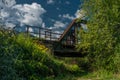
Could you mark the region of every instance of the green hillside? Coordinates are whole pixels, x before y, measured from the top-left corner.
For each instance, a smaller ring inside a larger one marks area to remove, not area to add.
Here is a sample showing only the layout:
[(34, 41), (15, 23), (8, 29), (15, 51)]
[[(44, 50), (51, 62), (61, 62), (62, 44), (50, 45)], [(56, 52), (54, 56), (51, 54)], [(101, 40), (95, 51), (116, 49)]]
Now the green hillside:
[(51, 77), (55, 77), (59, 75), (63, 75), (63, 74), (79, 72), (79, 67), (77, 65), (69, 66), (68, 66), (62, 61), (57, 60), (47, 52), (48, 50), (44, 45), (36, 44), (36, 42), (32, 40), (28, 37), (26, 38), (24, 34), (16, 35), (8, 33), (8, 31), (0, 31), (0, 64), (0, 76), (1, 80), (41, 80), (42, 78)]

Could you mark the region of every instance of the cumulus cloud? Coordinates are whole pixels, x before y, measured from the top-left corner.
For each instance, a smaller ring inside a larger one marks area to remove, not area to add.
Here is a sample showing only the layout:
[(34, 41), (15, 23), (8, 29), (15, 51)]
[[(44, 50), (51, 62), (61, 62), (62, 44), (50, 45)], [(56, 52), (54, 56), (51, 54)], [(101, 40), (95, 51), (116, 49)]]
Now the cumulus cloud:
[(9, 24), (13, 25), (18, 24), (25, 25), (38, 26), (42, 25), (43, 22), (41, 16), (46, 12), (44, 8), (39, 4), (35, 3), (29, 4), (16, 4), (16, 1), (14, 0), (0, 0), (0, 17), (1, 23), (4, 23), (5, 25)]
[(42, 6), (36, 3), (32, 3), (31, 5), (27, 4), (21, 5), (16, 5), (12, 8), (16, 10), (17, 10), (16, 15), (20, 17), (17, 19), (20, 23), (21, 21), (21, 24), (27, 24), (33, 26), (41, 25), (42, 24), (42, 20), (41, 15), (47, 11), (43, 10), (45, 9), (41, 7)]
[(15, 24), (6, 22), (5, 26), (6, 26), (7, 29), (9, 27), (11, 29), (15, 26), (17, 26)]
[(2, 8), (6, 7), (10, 7), (16, 4), (16, 1), (14, 0), (0, 0), (0, 7)]
[(5, 18), (9, 17), (10, 14), (4, 10), (1, 10), (1, 12), (0, 17), (4, 19)]
[(8, 24), (10, 28), (11, 27), (13, 27), (11, 26), (15, 24), (11, 23), (8, 22), (13, 21), (13, 19), (12, 18), (8, 18), (13, 15), (13, 10), (11, 9), (13, 5), (14, 6), (16, 4), (15, 0), (0, 0), (0, 23), (1, 23), (7, 26)]
[(47, 4), (53, 4), (54, 2), (54, 0), (47, 0)]

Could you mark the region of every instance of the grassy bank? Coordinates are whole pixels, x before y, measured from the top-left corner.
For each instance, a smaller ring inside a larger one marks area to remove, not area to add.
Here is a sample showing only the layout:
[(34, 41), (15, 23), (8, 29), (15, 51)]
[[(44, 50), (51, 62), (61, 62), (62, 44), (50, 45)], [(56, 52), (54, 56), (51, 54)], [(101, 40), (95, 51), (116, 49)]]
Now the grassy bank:
[(39, 45), (30, 38), (22, 34), (14, 36), (14, 34), (9, 33), (6, 31), (0, 31), (0, 65), (0, 76), (1, 80), (42, 80), (40, 79), (44, 78), (43, 80), (46, 78), (46, 79), (50, 77), (55, 78), (53, 77), (58, 77), (59, 75), (72, 74), (80, 72), (79, 66), (75, 65), (70, 66), (66, 64), (62, 61), (56, 59), (48, 53), (47, 52), (48, 48), (47, 48), (43, 45), (39, 44)]

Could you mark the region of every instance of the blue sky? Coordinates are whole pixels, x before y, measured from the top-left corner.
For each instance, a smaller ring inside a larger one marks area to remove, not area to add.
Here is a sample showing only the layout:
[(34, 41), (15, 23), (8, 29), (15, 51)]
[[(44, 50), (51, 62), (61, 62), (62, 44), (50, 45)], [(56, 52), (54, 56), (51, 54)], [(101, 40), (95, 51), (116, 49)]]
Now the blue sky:
[(46, 27), (49, 27), (54, 26), (54, 19), (56, 21), (60, 21), (65, 23), (66, 21), (68, 25), (69, 24), (71, 20), (71, 19), (61, 17), (64, 15), (69, 14), (69, 16), (71, 16), (75, 17), (75, 14), (78, 9), (80, 9), (80, 0), (17, 0), (15, 1), (19, 4), (23, 4), (27, 3), (28, 4), (33, 4), (31, 3), (35, 2), (41, 5), (46, 11), (46, 12), (42, 17), (44, 23), (45, 21)]
[(80, 9), (80, 4), (81, 4), (80, 0), (4, 0), (0, 0), (0, 8), (1, 6), (0, 11), (1, 9), (0, 15), (1, 13), (0, 17), (1, 21), (7, 25), (9, 24), (10, 25), (14, 25), (18, 24), (18, 23), (22, 25), (27, 24), (34, 26), (35, 24), (35, 26), (46, 27), (55, 29), (64, 28), (75, 18), (77, 17), (76, 15), (77, 13)]

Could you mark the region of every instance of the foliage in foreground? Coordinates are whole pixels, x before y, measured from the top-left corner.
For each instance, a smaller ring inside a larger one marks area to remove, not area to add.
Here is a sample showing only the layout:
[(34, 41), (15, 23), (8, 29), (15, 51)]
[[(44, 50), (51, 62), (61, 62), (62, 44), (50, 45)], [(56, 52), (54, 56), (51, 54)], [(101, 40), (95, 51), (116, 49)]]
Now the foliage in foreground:
[(29, 37), (25, 38), (26, 37), (21, 34), (21, 35), (14, 36), (13, 34), (11, 35), (6, 31), (0, 31), (0, 64), (0, 76), (1, 80), (39, 80), (43, 79), (41, 77), (57, 76), (61, 74), (69, 72), (67, 73), (73, 73), (77, 71), (79, 71), (79, 67), (75, 66), (71, 67), (67, 66), (67, 69), (66, 66), (63, 64), (64, 63), (57, 60), (53, 59), (54, 58), (46, 53), (47, 49), (44, 45), (38, 45), (33, 42)]
[(86, 51), (87, 51), (88, 55), (85, 59), (86, 59), (87, 64), (90, 66), (89, 68), (95, 71), (97, 70), (104, 69), (109, 71), (118, 72), (120, 71), (120, 37), (120, 0), (85, 0), (83, 5), (83, 9), (86, 13), (87, 19), (88, 17), (88, 22), (87, 24), (88, 30), (87, 32), (81, 31), (79, 35), (80, 35), (81, 39), (81, 42), (77, 45), (78, 49), (82, 49), (81, 48)]

